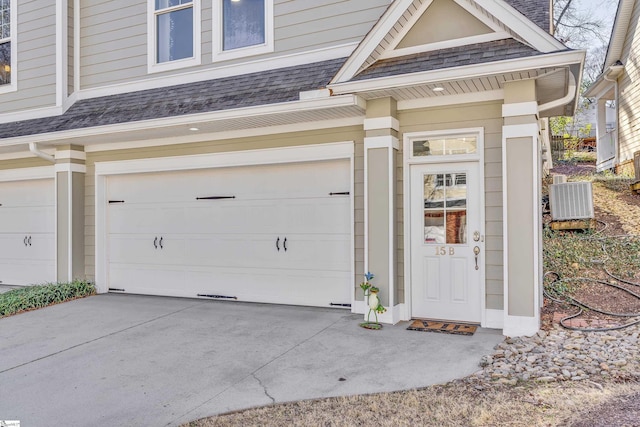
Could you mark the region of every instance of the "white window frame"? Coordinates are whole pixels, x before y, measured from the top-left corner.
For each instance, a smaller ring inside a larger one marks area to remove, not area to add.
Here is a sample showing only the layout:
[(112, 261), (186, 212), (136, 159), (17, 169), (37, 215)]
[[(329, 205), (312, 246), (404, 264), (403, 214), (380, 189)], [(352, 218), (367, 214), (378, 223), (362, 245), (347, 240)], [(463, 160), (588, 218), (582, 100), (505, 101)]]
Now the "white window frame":
[[(156, 18), (158, 14), (155, 9), (155, 0), (147, 0), (147, 51), (148, 73), (154, 73), (201, 65), (201, 0), (192, 0), (193, 20), (193, 39), (194, 43), (193, 50), (193, 57), (160, 63), (157, 63), (157, 20)], [(163, 13), (174, 10), (185, 8), (184, 4), (170, 8), (163, 9)]]
[(214, 27), (212, 32), (214, 49), (213, 56), (213, 62), (223, 61), (257, 55), (266, 53), (270, 53), (274, 51), (274, 0), (264, 0), (265, 8), (265, 42), (262, 44), (244, 47), (225, 51), (223, 48), (223, 0), (213, 0), (213, 16), (212, 20)]
[(11, 44), (10, 52), (11, 56), (11, 61), (10, 65), (11, 69), (11, 83), (0, 85), (0, 93), (5, 93), (17, 91), (17, 0), (10, 0), (10, 38), (0, 39), (2, 43), (9, 41)]

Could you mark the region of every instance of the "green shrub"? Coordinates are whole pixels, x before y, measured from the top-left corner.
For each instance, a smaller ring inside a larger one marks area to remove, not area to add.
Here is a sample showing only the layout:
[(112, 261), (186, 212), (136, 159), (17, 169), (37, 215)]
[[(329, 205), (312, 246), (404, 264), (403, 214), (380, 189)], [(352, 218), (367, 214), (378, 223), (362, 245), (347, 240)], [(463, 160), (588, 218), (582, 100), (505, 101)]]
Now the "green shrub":
[(96, 293), (94, 284), (84, 281), (74, 281), (69, 283), (56, 283), (41, 285), (36, 285), (12, 290), (0, 295), (0, 317), (7, 316), (24, 311), (36, 309), (82, 297), (92, 295)]

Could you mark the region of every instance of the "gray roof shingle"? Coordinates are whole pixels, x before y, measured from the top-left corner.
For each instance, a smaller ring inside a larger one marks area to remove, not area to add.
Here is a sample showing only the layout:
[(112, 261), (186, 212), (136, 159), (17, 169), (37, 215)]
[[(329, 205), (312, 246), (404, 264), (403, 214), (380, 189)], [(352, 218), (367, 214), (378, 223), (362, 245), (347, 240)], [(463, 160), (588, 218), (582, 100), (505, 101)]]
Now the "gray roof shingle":
[(506, 40), (493, 41), (410, 55), (378, 61), (353, 78), (354, 81), (385, 77), (401, 74), (405, 74), (491, 62), (537, 55), (542, 53), (513, 39), (504, 39)]
[(513, 7), (548, 33), (550, 29), (550, 0), (506, 0), (504, 1)]
[(90, 127), (125, 123), (153, 119), (278, 103), (298, 100), (300, 91), (314, 90), (325, 87), (343, 64), (346, 58), (327, 61), (199, 82), (83, 100), (77, 102), (62, 115), (30, 120), (0, 124), (0, 139)]

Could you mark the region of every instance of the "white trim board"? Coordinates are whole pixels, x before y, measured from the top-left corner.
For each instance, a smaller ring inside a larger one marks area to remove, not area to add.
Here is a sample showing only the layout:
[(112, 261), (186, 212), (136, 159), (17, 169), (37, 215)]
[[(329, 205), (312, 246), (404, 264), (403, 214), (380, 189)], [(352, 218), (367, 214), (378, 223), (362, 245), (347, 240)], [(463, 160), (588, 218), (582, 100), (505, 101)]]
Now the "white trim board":
[(135, 173), (206, 169), (210, 168), (302, 162), (349, 158), (354, 152), (354, 141), (348, 141), (302, 146), (263, 149), (196, 155), (142, 159), (136, 160), (101, 162), (95, 162), (95, 175), (111, 175)]
[(12, 169), (4, 170), (0, 170), (0, 182), (29, 180), (46, 179), (53, 179), (55, 176), (55, 170), (53, 165), (47, 166)]
[(362, 126), (363, 121), (363, 117), (354, 117), (350, 118), (302, 123), (294, 125), (283, 125), (213, 133), (199, 133), (180, 137), (176, 137), (157, 139), (147, 139), (140, 141), (131, 141), (93, 144), (85, 146), (85, 152), (87, 153), (149, 147), (158, 147), (172, 145), (203, 142), (209, 142), (222, 140), (298, 132), (356, 126)]

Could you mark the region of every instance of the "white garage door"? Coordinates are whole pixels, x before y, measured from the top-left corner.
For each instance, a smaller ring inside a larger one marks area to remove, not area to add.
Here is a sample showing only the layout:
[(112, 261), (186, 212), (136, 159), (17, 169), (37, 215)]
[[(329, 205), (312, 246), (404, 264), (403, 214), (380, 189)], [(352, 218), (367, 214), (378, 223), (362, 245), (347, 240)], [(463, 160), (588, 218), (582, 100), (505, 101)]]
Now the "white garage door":
[(219, 169), (112, 176), (107, 179), (108, 215), (108, 288), (122, 292), (189, 297), (203, 296), (220, 299), (318, 306), (330, 306), (334, 304), (351, 304), (350, 161), (334, 161), (226, 168)]
[(0, 182), (0, 284), (21, 285), (35, 284), (55, 281), (55, 215), (54, 210), (55, 202), (54, 179), (44, 179), (39, 180)]

